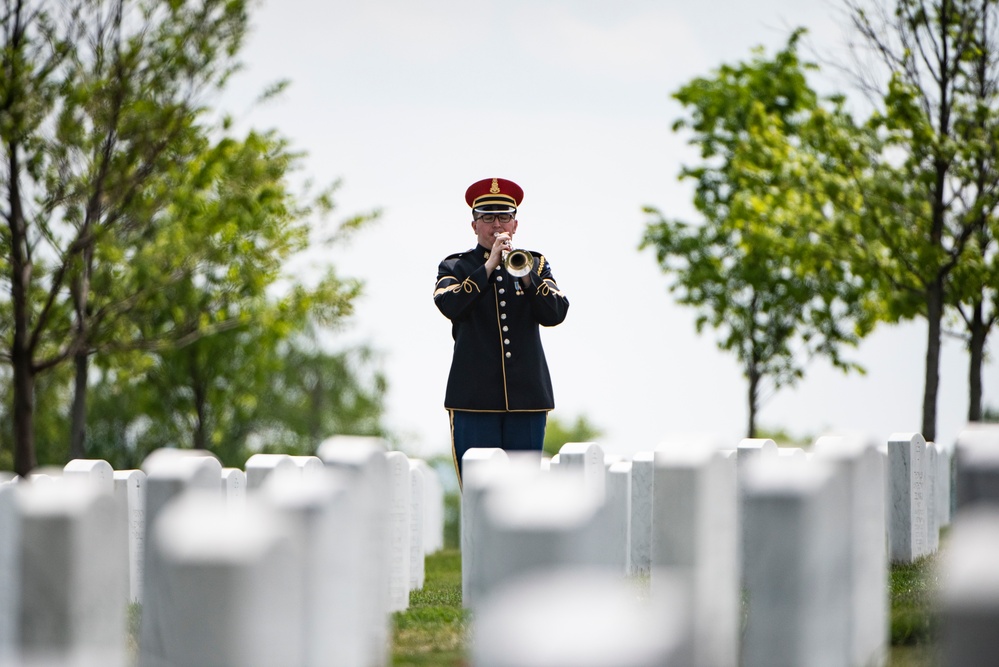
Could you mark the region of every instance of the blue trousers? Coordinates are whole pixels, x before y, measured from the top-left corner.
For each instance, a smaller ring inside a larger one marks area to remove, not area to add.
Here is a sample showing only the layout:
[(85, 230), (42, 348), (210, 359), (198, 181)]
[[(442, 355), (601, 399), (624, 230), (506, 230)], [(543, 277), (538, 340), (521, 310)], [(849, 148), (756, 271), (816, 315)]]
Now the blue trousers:
[(459, 485), (462, 483), (462, 458), (467, 450), (473, 448), (499, 448), (509, 451), (534, 451), (539, 453), (539, 463), (545, 435), (547, 412), (471, 412), (456, 410), (450, 410), (452, 449)]

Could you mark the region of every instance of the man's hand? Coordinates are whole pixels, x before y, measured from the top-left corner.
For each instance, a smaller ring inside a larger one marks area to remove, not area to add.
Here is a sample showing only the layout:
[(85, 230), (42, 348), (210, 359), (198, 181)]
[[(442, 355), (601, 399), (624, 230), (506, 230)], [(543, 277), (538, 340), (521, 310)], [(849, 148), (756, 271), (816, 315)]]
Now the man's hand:
[(503, 251), (508, 251), (512, 249), (512, 234), (505, 232), (496, 233), (493, 245), (490, 251), (490, 255), (485, 264), (488, 273), (490, 273), (498, 267), (503, 257)]

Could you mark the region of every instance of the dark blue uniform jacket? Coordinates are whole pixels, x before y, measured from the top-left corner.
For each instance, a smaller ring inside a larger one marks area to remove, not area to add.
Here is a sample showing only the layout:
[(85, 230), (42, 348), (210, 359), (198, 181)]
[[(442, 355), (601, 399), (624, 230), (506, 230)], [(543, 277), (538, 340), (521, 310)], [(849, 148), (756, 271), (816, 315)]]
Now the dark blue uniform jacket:
[(445, 398), (445, 409), (471, 411), (547, 411), (554, 408), (552, 384), (541, 341), (539, 326), (557, 326), (565, 319), (569, 303), (553, 278), (550, 266), (544, 256), (532, 251), (534, 263), (532, 274), (514, 279), (502, 265), (488, 276), (484, 265), (489, 253), (488, 249), (478, 246), (472, 250), (447, 257), (439, 265), (434, 300), (438, 308), (452, 323), (454, 349)]

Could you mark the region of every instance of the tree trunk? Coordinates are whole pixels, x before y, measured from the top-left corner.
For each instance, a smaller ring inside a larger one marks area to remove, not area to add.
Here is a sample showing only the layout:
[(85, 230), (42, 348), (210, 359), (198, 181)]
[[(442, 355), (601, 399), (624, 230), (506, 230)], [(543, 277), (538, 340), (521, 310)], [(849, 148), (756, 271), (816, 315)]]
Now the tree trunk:
[(310, 441), (317, 447), (322, 436), (321, 429), (322, 423), (323, 395), (323, 384), (320, 377), (320, 373), (317, 369), (315, 382), (310, 392), (311, 400), (308, 421), (308, 426)]
[[(74, 356), (75, 376), (70, 428), (70, 458), (85, 458), (86, 444), (86, 396), (88, 388), (88, 377), (89, 357), (86, 347), (88, 332), (88, 303), (90, 288), (90, 274), (92, 270), (93, 245), (92, 242), (83, 254), (83, 268), (74, 288), (74, 303), (76, 315), (75, 333), (82, 347)], [(89, 221), (86, 227), (91, 227)], [(89, 231), (85, 235), (89, 236)]]
[(756, 438), (756, 414), (758, 407), (758, 391), (760, 378), (755, 366), (751, 368), (747, 374), (749, 380), (748, 395), (748, 415), (747, 438)]
[(969, 401), (968, 418), (969, 422), (980, 422), (983, 416), (982, 393), (982, 371), (984, 360), (985, 346), (988, 332), (983, 315), (983, 305), (980, 300), (975, 305), (970, 326), (969, 359)]
[(14, 471), (25, 479), (37, 465), (34, 437), (34, 411), (35, 377), (32, 369), (30, 356), (22, 344), (16, 342), (13, 362), (14, 402), (13, 424), (14, 428)]
[(208, 441), (207, 428), (207, 388), (202, 380), (200, 369), (198, 364), (197, 345), (192, 345), (187, 350), (196, 419), (193, 435), (193, 448), (198, 449), (207, 449)]
[(941, 337), (941, 329), (943, 313), (943, 276), (938, 276), (927, 291), (927, 342), (925, 364), (925, 375), (922, 422), (922, 435), (928, 442), (936, 439), (936, 427), (937, 397), (939, 385), (939, 372)]
[(18, 157), (20, 148), (15, 144), (10, 144), (6, 147), (8, 155), (9, 210), (8, 219), (10, 234), (10, 288), (13, 323), (13, 338), (10, 352), (13, 371), (14, 470), (20, 477), (26, 477), (37, 465), (34, 437), (35, 370), (33, 366), (33, 352), (30, 340), (30, 312), (28, 301), (32, 277), (32, 261), (28, 250), (29, 244), (20, 195), (20, 167)]
[(87, 411), (86, 402), (88, 383), (89, 355), (85, 352), (79, 352), (74, 356), (75, 371), (74, 394), (71, 411), (70, 436), (70, 459), (79, 459), (86, 458), (86, 419)]

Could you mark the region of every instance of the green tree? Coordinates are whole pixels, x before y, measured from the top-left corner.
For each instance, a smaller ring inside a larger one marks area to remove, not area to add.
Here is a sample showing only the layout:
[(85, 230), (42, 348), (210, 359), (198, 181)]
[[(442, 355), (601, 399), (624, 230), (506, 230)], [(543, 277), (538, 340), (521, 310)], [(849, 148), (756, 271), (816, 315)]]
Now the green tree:
[[(244, 137), (231, 136), (229, 119), (208, 123), (206, 101), (226, 84), (248, 25), (246, 0), (71, 0), (60, 3), (26, 0), (7, 4), (0, 16), (0, 153), (6, 164), (0, 175), (0, 214), (6, 224), (0, 231), (0, 276), (10, 300), (0, 301), (0, 333), (5, 341), (2, 359), (11, 365), (14, 468), (23, 475), (36, 464), (36, 397), (40, 375), (74, 361), (69, 457), (83, 457), (88, 383), (92, 358), (107, 377), (128, 377), (121, 363), (150, 364), (151, 355), (179, 349), (189, 362), (219, 341), (184, 350), (202, 337), (231, 332), (233, 340), (245, 338), (280, 278), (280, 265), (308, 243), (309, 217), (330, 211), (332, 187), (315, 194), (290, 192), (285, 181), (300, 159), (277, 134), (250, 132)], [(327, 307), (354, 294), (349, 286), (316, 296), (314, 306)], [(362, 225), (370, 216), (357, 216), (341, 226), (347, 231)], [(291, 328), (279, 322), (273, 326), (286, 337)]]
[(198, 447), (210, 450), (228, 466), (243, 467), (248, 456), (256, 452), (312, 454), (323, 437), (336, 433), (383, 435), (381, 419), (386, 381), (371, 352), (363, 348), (334, 353), (321, 350), (316, 342), (296, 331), (279, 332), (272, 323), (252, 324), (200, 339), (187, 346), (152, 355), (147, 369), (129, 378), (106, 376), (93, 387), (94, 399), (88, 422), (96, 454), (122, 467), (137, 466), (151, 450), (166, 446)]
[[(185, 165), (204, 147), (205, 129), (198, 125), (200, 96), (224, 83), (247, 28), (246, 2), (238, 0), (202, 0), (194, 3), (169, 0), (76, 0), (63, 3), (25, 0), (5, 3), (0, 19), (0, 153), (6, 168), (0, 173), (2, 274), (9, 300), (3, 303), (5, 348), (4, 359), (12, 366), (15, 471), (26, 475), (36, 464), (34, 422), (36, 381), (40, 374), (74, 358), (77, 363), (77, 387), (85, 386), (86, 360), (100, 329), (126, 308), (94, 303), (98, 266), (112, 281), (115, 276), (107, 265), (131, 262), (137, 245), (162, 235), (156, 215), (178, 193), (168, 175), (187, 172)], [(110, 293), (131, 304), (142, 300), (144, 293)]]
[[(988, 297), (983, 287), (996, 276), (986, 260), (994, 231), (996, 114), (994, 84), (994, 57), (987, 22), (995, 20), (995, 0), (896, 0), (892, 6), (844, 0), (864, 45), (880, 59), (891, 78), (885, 87), (869, 78), (870, 67), (862, 71), (866, 89), (878, 96), (881, 108), (870, 121), (885, 143), (874, 177), (865, 189), (865, 212), (855, 233), (865, 240), (867, 251), (854, 266), (881, 286), (880, 317), (891, 322), (920, 316), (927, 320), (927, 337), (921, 433), (928, 439), (935, 439), (941, 339), (946, 307), (967, 304), (961, 310), (971, 331), (972, 351), (984, 349), (984, 337), (995, 317), (975, 312)], [(972, 378), (973, 403), (980, 405), (980, 382), (977, 399)], [(981, 357), (971, 364), (980, 372)]]
[(572, 442), (590, 442), (596, 440), (602, 435), (602, 431), (591, 424), (585, 415), (579, 415), (571, 425), (566, 424), (556, 417), (549, 416), (547, 424), (543, 446), (543, 452), (549, 455), (554, 456), (564, 444)]
[[(111, 339), (110, 351), (146, 348), (149, 341), (168, 341), (174, 344), (154, 346), (155, 355), (133, 359), (149, 366), (142, 377), (159, 388), (160, 400), (169, 407), (175, 429), (162, 429), (160, 435), (170, 434), (175, 443), (215, 449), (243, 441), (229, 426), (245, 423), (264, 386), (280, 369), (279, 347), (311, 322), (332, 327), (349, 314), (360, 287), (355, 281), (341, 281), (331, 272), (311, 290), (293, 281), (281, 300), (270, 296), (276, 287), (289, 281), (280, 269), (293, 254), (305, 247), (309, 230), (303, 210), (297, 209), (282, 182), (293, 161), (281, 143), (264, 136), (251, 135), (247, 142), (222, 141), (216, 148), (226, 157), (217, 161), (209, 150), (207, 159), (196, 164), (194, 181), (203, 185), (188, 188), (163, 215), (168, 227), (185, 230), (182, 238), (202, 238), (201, 246), (180, 256), (170, 250), (171, 236), (164, 238), (165, 246), (147, 245), (148, 260), (133, 263), (144, 273), (151, 266), (171, 276), (170, 280), (154, 279), (162, 288), (134, 311), (124, 341)], [(341, 224), (341, 235), (357, 229), (368, 217), (358, 216)], [(125, 271), (124, 280), (144, 284), (151, 282), (147, 274)], [(197, 322), (194, 333), (177, 345), (176, 333), (188, 331), (187, 322)], [(163, 269), (157, 262), (160, 258), (178, 258)], [(107, 370), (122, 366), (122, 357), (115, 356)]]
[[(277, 136), (252, 132), (240, 140), (226, 136), (212, 144), (203, 140), (187, 164), (168, 173), (165, 178), (150, 178), (141, 209), (127, 212), (141, 217), (142, 239), (125, 234), (109, 235), (97, 247), (101, 260), (93, 265), (87, 343), (79, 354), (73, 408), (73, 456), (82, 456), (86, 390), (89, 373), (80, 378), (91, 354), (98, 358), (123, 352), (161, 350), (188, 345), (200, 338), (247, 325), (265, 299), (265, 293), (280, 277), (281, 264), (307, 245), (309, 228), (306, 219), (312, 208), (297, 205), (285, 182), (298, 159)], [(119, 364), (125, 356), (114, 357)]]
[(334, 434), (348, 434), (382, 436), (388, 435), (381, 421), (388, 382), (378, 363), (378, 356), (367, 346), (334, 353), (325, 351), (313, 337), (299, 337), (282, 353), (282, 362), (275, 378), (267, 385), (261, 411), (261, 422), (271, 425), (272, 443), (263, 447), (277, 447), (302, 453), (314, 453), (323, 439)]
[(865, 306), (866, 285), (835, 250), (851, 247), (851, 239), (839, 237), (840, 219), (855, 215), (861, 198), (853, 179), (854, 163), (866, 159), (859, 147), (871, 142), (844, 110), (842, 98), (821, 99), (807, 83), (806, 71), (815, 67), (801, 62), (796, 47), (803, 31), (795, 31), (785, 48), (768, 60), (759, 48), (751, 61), (719, 68), (711, 77), (692, 80), (673, 95), (691, 114), (675, 123), (674, 131), (690, 129), (702, 159), (697, 165), (683, 167), (680, 178), (695, 181), (694, 205), (704, 219), (699, 223), (668, 219), (655, 208), (645, 209), (654, 218), (647, 225), (640, 247), (654, 250), (662, 271), (673, 278), (670, 288), (681, 304), (696, 307), (698, 333), (708, 325), (720, 332), (719, 348), (737, 356), (748, 382), (748, 437), (755, 437), (757, 415), (768, 380), (773, 392), (802, 378), (806, 361), (819, 354), (844, 370), (860, 368), (840, 355), (841, 346), (854, 346), (874, 325)]
[(964, 254), (955, 269), (953, 283), (957, 296), (952, 300), (965, 329), (969, 355), (968, 420), (975, 423), (983, 420), (983, 404), (982, 375), (985, 364), (988, 338), (999, 317), (999, 187), (999, 87), (999, 69), (994, 64), (999, 53), (997, 2), (981, 2), (979, 18), (976, 22), (977, 46), (970, 55), (967, 69), (968, 80), (961, 90), (968, 96), (965, 110), (956, 124), (960, 152), (959, 175), (967, 195), (963, 198), (972, 204), (966, 212), (966, 221), (974, 227)]
[(756, 438), (773, 439), (778, 446), (810, 448), (815, 440), (815, 436), (808, 434), (799, 434), (793, 433), (784, 427), (778, 426), (763, 426), (757, 428)]

